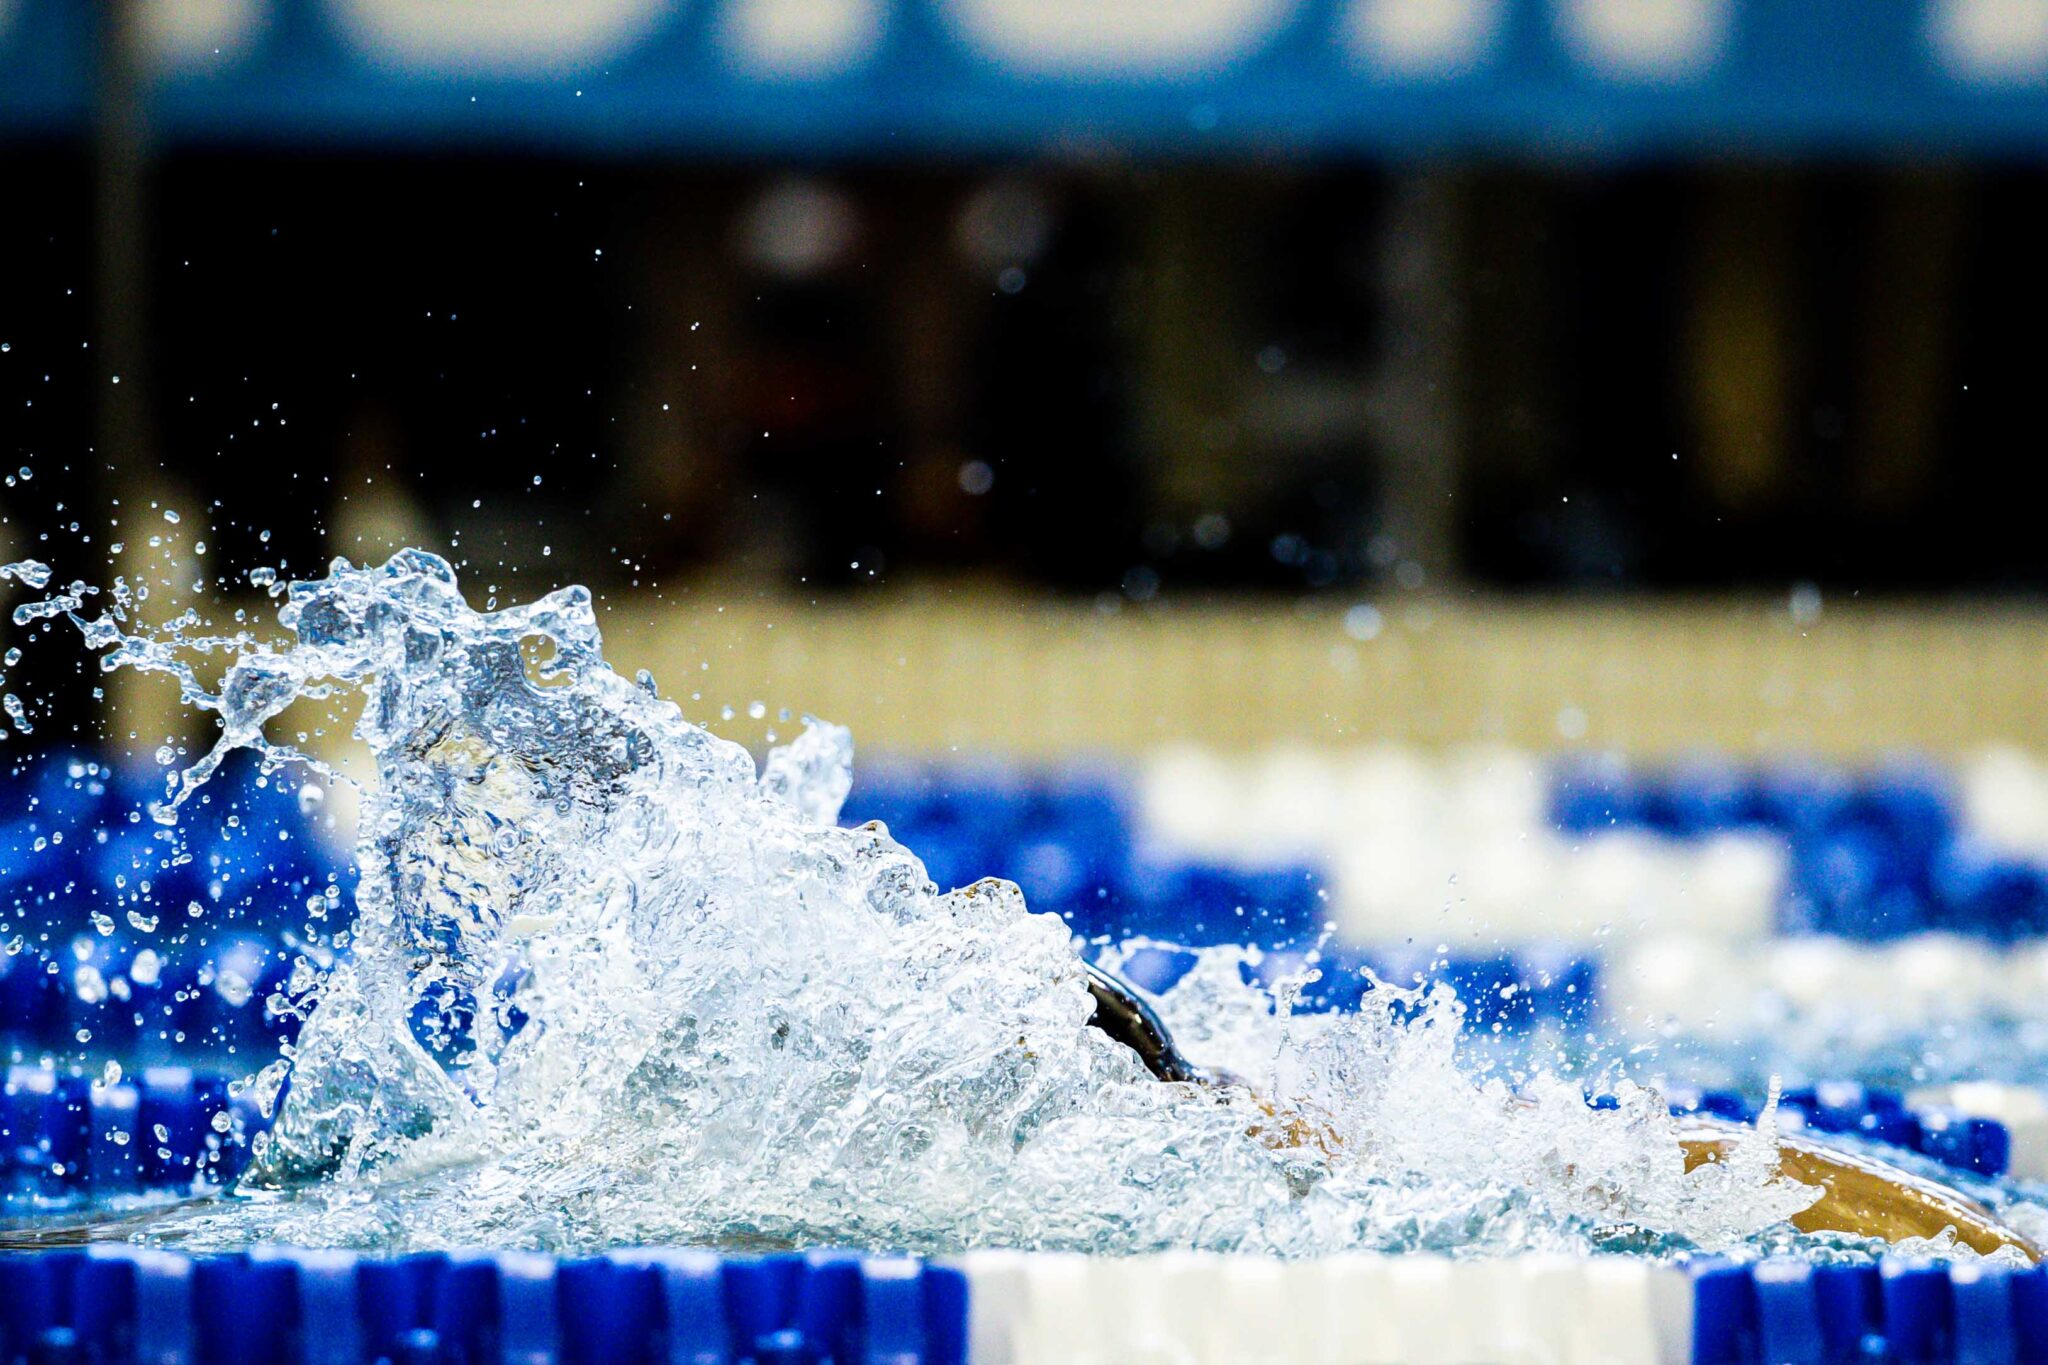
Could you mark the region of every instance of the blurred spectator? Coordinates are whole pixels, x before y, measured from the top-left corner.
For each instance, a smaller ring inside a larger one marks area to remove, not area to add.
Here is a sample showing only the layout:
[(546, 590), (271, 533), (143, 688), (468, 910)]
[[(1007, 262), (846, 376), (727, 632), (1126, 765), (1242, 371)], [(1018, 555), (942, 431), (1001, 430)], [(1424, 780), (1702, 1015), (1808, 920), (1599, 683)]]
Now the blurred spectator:
[[(2039, 313), (2048, 301), (2048, 174), (2030, 163), (1599, 165), (1058, 159), (979, 165), (919, 159), (807, 169), (775, 161), (639, 160), (596, 166), (534, 156), (300, 154), (192, 148), (155, 164), (151, 390), (162, 479), (207, 512), (220, 563), (303, 568), (424, 535), (493, 568), (640, 582), (713, 568), (827, 589), (967, 570), (1083, 592), (1347, 586), (1701, 586), (1819, 581), (1904, 589), (2042, 586), (2048, 564), (2005, 471), (2034, 438)], [(1, 225), (5, 442), (36, 483), (4, 494), (12, 552), (137, 484), (95, 445), (91, 230), (83, 151), (54, 142), (5, 148), (16, 211)]]

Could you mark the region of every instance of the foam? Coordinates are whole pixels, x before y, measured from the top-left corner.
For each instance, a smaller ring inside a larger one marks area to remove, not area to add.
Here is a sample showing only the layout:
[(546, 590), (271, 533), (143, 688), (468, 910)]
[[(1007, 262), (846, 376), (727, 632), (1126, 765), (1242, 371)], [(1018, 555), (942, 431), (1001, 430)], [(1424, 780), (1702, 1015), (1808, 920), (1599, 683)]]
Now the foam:
[[(306, 1245), (599, 1247), (634, 1242), (888, 1246), (924, 1251), (1010, 1245), (1098, 1252), (1211, 1249), (1303, 1256), (1340, 1250), (1583, 1251), (1613, 1244), (1659, 1253), (1738, 1244), (1777, 1227), (1813, 1193), (1778, 1179), (1768, 1125), (1729, 1161), (1687, 1173), (1663, 1102), (1624, 1082), (1612, 1110), (1588, 1109), (1579, 1081), (1537, 1075), (1519, 1093), (1457, 1064), (1458, 1009), (1446, 993), (1378, 988), (1357, 1013), (1295, 1020), (1277, 994), (1245, 983), (1232, 950), (1213, 950), (1160, 1004), (1199, 1059), (1233, 1067), (1309, 1124), (1276, 1126), (1248, 1094), (1160, 1085), (1095, 1029), (1076, 946), (1056, 916), (1031, 914), (1014, 886), (989, 880), (942, 894), (883, 826), (834, 827), (848, 778), (851, 737), (819, 722), (757, 772), (750, 757), (606, 666), (588, 592), (567, 587), (522, 607), (473, 612), (444, 560), (409, 550), (372, 569), (337, 561), (323, 580), (291, 584), (278, 619), (296, 638), (276, 645), (140, 629), (118, 584), (106, 613), (81, 625), (108, 665), (171, 673), (188, 702), (220, 718), (221, 743), (174, 782), (158, 816), (167, 829), (233, 750), (252, 749), (268, 767), (306, 760), (265, 733), (296, 701), (356, 693), (375, 774), (360, 804), (353, 951), (292, 1007), (306, 1011), (281, 1110), (234, 1202), (202, 1208), (159, 1230), (201, 1246), (280, 1240)], [(216, 690), (194, 672), (194, 652), (232, 660)]]

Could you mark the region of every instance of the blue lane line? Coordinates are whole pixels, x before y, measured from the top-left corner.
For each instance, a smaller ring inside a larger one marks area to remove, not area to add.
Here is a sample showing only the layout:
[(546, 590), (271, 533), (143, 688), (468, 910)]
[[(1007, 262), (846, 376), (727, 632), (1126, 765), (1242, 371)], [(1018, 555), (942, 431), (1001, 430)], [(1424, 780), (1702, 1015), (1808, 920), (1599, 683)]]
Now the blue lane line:
[(1790, 876), (1778, 914), (1783, 932), (1820, 932), (1864, 939), (1885, 939), (1930, 929), (2008, 941), (2048, 934), (2048, 867), (1988, 850), (1964, 828), (1956, 792), (1947, 773), (1930, 764), (1895, 760), (1858, 773), (1825, 764), (1792, 762), (1746, 767), (1709, 758), (1660, 767), (1636, 768), (1615, 755), (1599, 754), (1563, 762), (1553, 776), (1551, 811), (1555, 826), (1568, 835), (1589, 839), (1616, 830), (1634, 830), (1685, 841), (1733, 831), (1757, 831), (1784, 839), (1790, 854)]
[(1694, 1271), (1693, 1365), (1859, 1365), (1867, 1361), (1894, 1365), (2040, 1365), (2048, 1360), (2048, 1268), (2016, 1269), (1973, 1262), (1942, 1264), (1896, 1258), (1874, 1265), (1814, 1265), (1782, 1258), (1745, 1266), (1706, 1261)]
[[(1988, 1178), (2004, 1174), (2011, 1166), (2011, 1134), (2004, 1124), (1947, 1107), (1909, 1107), (1898, 1093), (1850, 1082), (1830, 1082), (1783, 1092), (1777, 1120), (1780, 1132), (1804, 1132), (1849, 1137), (1911, 1151), (1952, 1168)], [(1744, 1124), (1754, 1123), (1763, 1108), (1756, 1098), (1736, 1092), (1671, 1090), (1667, 1094), (1673, 1114), (1700, 1114)], [(1612, 1107), (1612, 1097), (1593, 1096), (1594, 1107)]]
[[(373, 1358), (399, 1365), (454, 1365), (492, 1360), (542, 1365), (968, 1365), (969, 1290), (964, 1274), (947, 1266), (834, 1252), (735, 1257), (704, 1251), (633, 1251), (561, 1260), (522, 1254), (430, 1253), (392, 1258), (271, 1250), (199, 1259), (140, 1247), (32, 1252), (0, 1258), (0, 1365), (159, 1365), (166, 1361), (259, 1361), (266, 1365), (336, 1365)], [(2048, 1360), (2048, 1270), (1890, 1258), (1874, 1265), (1818, 1265), (1781, 1258), (1741, 1266), (1708, 1258), (1693, 1265), (1690, 1358), (1696, 1365), (2035, 1365)]]
[(399, 1365), (892, 1365), (965, 1365), (969, 1305), (966, 1277), (956, 1269), (898, 1258), (829, 1251), (749, 1256), (690, 1251), (632, 1251), (561, 1260), (522, 1254), (432, 1253), (394, 1258), (263, 1250), (240, 1255), (197, 1258), (139, 1248), (103, 1247), (0, 1256), (0, 1365), (162, 1365), (166, 1361), (235, 1362), (265, 1365), (353, 1365), (367, 1359)]
[[(193, 928), (216, 931), (224, 924), (253, 931), (306, 923), (308, 897), (331, 895), (335, 905), (351, 905), (354, 876), (348, 858), (331, 847), (300, 802), (300, 784), (287, 773), (265, 780), (250, 761), (233, 761), (182, 810), (175, 831), (152, 821), (146, 807), (164, 796), (160, 774), (121, 767), (88, 754), (57, 753), (21, 760), (0, 776), (0, 921), (32, 942), (44, 934), (119, 933), (174, 940)], [(187, 907), (202, 909), (203, 924), (194, 924)]]
[[(9, 1207), (28, 1212), (122, 1194), (196, 1189), (232, 1182), (246, 1163), (250, 1140), (269, 1125), (245, 1096), (230, 1096), (227, 1077), (183, 1067), (146, 1067), (133, 1078), (106, 1085), (50, 1065), (10, 1066), (0, 1097), (0, 1191)], [(1945, 1107), (1911, 1108), (1897, 1094), (1848, 1082), (1833, 1082), (1785, 1092), (1780, 1103), (1779, 1129), (1848, 1136), (1911, 1151), (1953, 1168), (1987, 1178), (2002, 1175), (2011, 1163), (2011, 1134), (2001, 1123)], [(1760, 1108), (1751, 1098), (1728, 1090), (1669, 1093), (1673, 1113), (1700, 1113), (1741, 1123), (1754, 1123)], [(1593, 1107), (1612, 1107), (1611, 1096), (1591, 1096)]]
[[(1728, 831), (1759, 832), (1785, 840), (1792, 868), (1779, 913), (1780, 929), (1877, 939), (1931, 929), (2009, 940), (2048, 935), (2048, 866), (1990, 852), (1965, 829), (1948, 775), (1928, 765), (1892, 762), (1861, 773), (1818, 764), (1739, 765), (1708, 759), (1644, 770), (1602, 754), (1560, 763), (1551, 786), (1551, 818), (1563, 835), (1582, 840), (1625, 829), (1686, 841)], [(998, 767), (908, 768), (872, 765), (859, 774), (848, 820), (882, 819), (946, 888), (994, 874), (1019, 882), (1034, 908), (1061, 913), (1083, 938), (1145, 936), (1187, 944), (1246, 943), (1275, 948), (1302, 947), (1322, 934), (1329, 910), (1321, 869), (1293, 862), (1247, 867), (1155, 855), (1139, 835), (1128, 790), (1114, 777), (1092, 769), (1025, 772)], [(332, 891), (338, 911), (348, 906), (353, 872), (298, 808), (295, 783), (262, 783), (246, 765), (223, 776), (188, 811), (173, 842), (142, 813), (155, 782), (83, 756), (55, 756), (31, 762), (0, 783), (0, 921), (32, 943), (44, 934), (133, 933), (132, 913), (174, 938), (184, 906), (198, 904), (207, 935), (226, 928), (258, 934), (304, 923), (306, 899)]]
[(133, 1077), (106, 1084), (44, 1064), (9, 1066), (0, 1093), (0, 1204), (10, 1215), (58, 1211), (86, 1200), (101, 1201), (125, 1195), (196, 1190), (232, 1182), (246, 1163), (250, 1139), (268, 1124), (244, 1097), (231, 1097), (226, 1076), (182, 1067), (146, 1067)]

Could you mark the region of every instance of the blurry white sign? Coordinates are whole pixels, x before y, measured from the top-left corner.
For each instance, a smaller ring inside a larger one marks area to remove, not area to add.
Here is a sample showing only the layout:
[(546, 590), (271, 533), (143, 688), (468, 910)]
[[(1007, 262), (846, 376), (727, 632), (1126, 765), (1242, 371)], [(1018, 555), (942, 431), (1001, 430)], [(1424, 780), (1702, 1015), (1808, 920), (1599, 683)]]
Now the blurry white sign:
[(2030, 80), (2048, 76), (2048, 0), (1941, 0), (1931, 10), (1932, 42), (1943, 64), (1954, 74), (1976, 82), (1999, 83)]
[(758, 75), (788, 78), (819, 77), (840, 74), (858, 66), (878, 50), (883, 24), (881, 0), (732, 0), (725, 19), (725, 45), (736, 64)]
[(1504, 0), (1353, 0), (1346, 11), (1343, 38), (1355, 60), (1379, 72), (1409, 78), (1430, 78), (1460, 75), (1480, 65), (1491, 51), (1500, 31)]
[(332, 0), (338, 19), (375, 61), (388, 66), (429, 72), (521, 76), (562, 74), (594, 67), (627, 51), (682, 7), (678, 0)]
[(1562, 34), (1574, 54), (1593, 74), (1621, 80), (1683, 79), (1702, 73), (1722, 55), (1730, 30), (1730, 0), (1562, 0)]
[(1019, 73), (1042, 75), (1110, 75), (1157, 76), (1196, 74), (1217, 70), (1256, 51), (1298, 10), (1300, 0), (953, 0), (947, 9), (967, 39), (985, 56)]
[(269, 0), (150, 0), (139, 9), (145, 42), (162, 66), (172, 69), (202, 68), (233, 62), (248, 53), (268, 16)]

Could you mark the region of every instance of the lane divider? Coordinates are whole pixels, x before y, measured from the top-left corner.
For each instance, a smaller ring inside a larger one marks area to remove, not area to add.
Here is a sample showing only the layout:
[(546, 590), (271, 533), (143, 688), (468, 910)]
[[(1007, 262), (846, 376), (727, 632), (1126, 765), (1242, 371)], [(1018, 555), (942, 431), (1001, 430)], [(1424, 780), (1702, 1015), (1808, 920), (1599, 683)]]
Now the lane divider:
[(1572, 753), (1556, 758), (1494, 745), (1428, 753), (1392, 745), (1353, 749), (1278, 749), (1242, 756), (1179, 745), (1154, 752), (1139, 773), (1137, 835), (1171, 855), (1255, 864), (1291, 859), (1327, 870), (1334, 917), (1344, 938), (1366, 943), (1420, 933), (1448, 940), (1515, 941), (1677, 931), (1738, 941), (1782, 931), (1882, 940), (1924, 930), (1966, 934), (1997, 942), (2048, 935), (2048, 765), (2012, 751), (1993, 751), (1951, 767), (1897, 758), (1854, 769), (1801, 760), (1747, 764), (1712, 755), (1641, 766), (1609, 753)]
[[(1296, 1013), (1320, 1013), (1357, 1008), (1372, 985), (1367, 975), (1406, 989), (1440, 980), (1454, 988), (1471, 1029), (1522, 1032), (1544, 1023), (1568, 1025), (1588, 1023), (1597, 1004), (1597, 961), (1588, 954), (1539, 944), (1518, 950), (1445, 955), (1423, 946), (1408, 944), (1376, 950), (1332, 946), (1314, 950), (1278, 949), (1255, 953), (1240, 967), (1244, 979), (1273, 991), (1288, 984)], [(1132, 983), (1156, 995), (1171, 989), (1196, 963), (1196, 952), (1176, 944), (1141, 941), (1105, 953), (1106, 964)]]
[(297, 1036), (298, 1015), (272, 1007), (286, 997), (302, 949), (272, 937), (237, 932), (202, 942), (138, 942), (119, 936), (83, 935), (61, 950), (23, 950), (0, 956), (0, 1046), (72, 1056), (178, 1062), (207, 1059), (224, 1066), (228, 1057), (244, 1058), (252, 1068), (277, 1054), (278, 1045)]
[(1866, 1360), (1919, 1365), (2031, 1365), (2048, 1359), (2048, 1269), (1893, 1258), (1870, 1264), (1814, 1264), (1780, 1257), (1743, 1265), (1706, 1257), (1684, 1266), (1629, 1258), (1534, 1255), (1488, 1260), (1356, 1254), (1293, 1262), (1255, 1256), (1173, 1253), (1126, 1258), (992, 1250), (930, 1261), (836, 1251), (735, 1256), (700, 1250), (635, 1250), (561, 1260), (530, 1253), (433, 1252), (394, 1257), (283, 1249), (197, 1257), (129, 1244), (0, 1256), (0, 1365), (133, 1365), (244, 1360), (276, 1365), (842, 1365), (1115, 1365), (1136, 1360), (1215, 1365), (1829, 1365)]
[[(0, 1190), (12, 1205), (38, 1205), (143, 1191), (189, 1190), (231, 1182), (246, 1163), (250, 1141), (268, 1125), (246, 1095), (233, 1095), (226, 1077), (181, 1067), (148, 1067), (133, 1078), (107, 1083), (45, 1065), (10, 1066), (0, 1097)], [(1975, 1085), (1918, 1093), (1909, 1101), (1894, 1093), (1843, 1081), (1787, 1091), (1780, 1097), (1780, 1128), (1848, 1136), (1909, 1150), (1956, 1169), (1991, 1178), (2013, 1169), (2032, 1179), (2048, 1173), (2048, 1096), (2018, 1087)], [(1673, 1113), (1703, 1113), (1741, 1123), (1754, 1123), (1760, 1106), (1736, 1091), (1669, 1091)], [(1588, 1101), (1597, 1107), (1613, 1101), (1597, 1094)]]
[[(1832, 1082), (1783, 1092), (1777, 1118), (1780, 1132), (1807, 1132), (1850, 1137), (1912, 1151), (1951, 1168), (1988, 1178), (2005, 1174), (2013, 1164), (2014, 1136), (1988, 1097), (1978, 1101), (1991, 1109), (1967, 1106), (1959, 1100), (1946, 1103), (1937, 1094), (1917, 1095), (1911, 1101), (1895, 1093), (1850, 1082)], [(1667, 1092), (1674, 1114), (1701, 1113), (1750, 1125), (1756, 1121), (1762, 1107), (1735, 1091)]]
[(1798, 936), (1739, 944), (1693, 935), (1656, 936), (1617, 944), (1602, 963), (1602, 1004), (1609, 1018), (1648, 1034), (1672, 1027), (1691, 1032), (1709, 1023), (1722, 1032), (1782, 1025), (1784, 1020), (1845, 1013), (1903, 1030), (1967, 1018), (2048, 1019), (2048, 942), (2002, 947), (1962, 936), (1928, 933), (1884, 943), (1862, 943), (1831, 936)]
[(1920, 1365), (2029, 1365), (2048, 1360), (2048, 1270), (1893, 1259), (1866, 1265), (1816, 1265), (1782, 1258), (1742, 1266), (1705, 1258), (1688, 1269), (1628, 1259), (1537, 1256), (1463, 1262), (1436, 1255), (1352, 1255), (1303, 1262), (1177, 1254), (1122, 1260), (991, 1252), (961, 1258), (971, 1289), (974, 1365), (1076, 1365), (1138, 1360), (1214, 1365), (1826, 1365), (1865, 1361)]
[(236, 1256), (194, 1257), (144, 1247), (103, 1245), (88, 1249), (0, 1255), (0, 1365), (212, 1365), (213, 1361), (292, 1365), (683, 1365), (966, 1365), (969, 1289), (959, 1269), (902, 1258), (831, 1251), (749, 1256), (657, 1249), (561, 1260), (529, 1253), (434, 1253), (382, 1259), (345, 1252), (260, 1249)]
[(1201, 1365), (1461, 1365), (1471, 1362), (1683, 1361), (1691, 1314), (1685, 1272), (1627, 1259), (1583, 1260), (1562, 1256), (1459, 1262), (1440, 1256), (1346, 1255), (1304, 1262), (1185, 1253), (1121, 1259), (985, 1251), (959, 1259), (971, 1287), (973, 1365), (1105, 1365), (1125, 1361), (1172, 1361)]
[(1952, 1112), (1974, 1115), (2001, 1125), (2006, 1130), (2010, 1153), (2008, 1173), (2022, 1180), (2048, 1181), (2048, 1096), (2031, 1087), (1985, 1082), (1971, 1082), (1917, 1091), (1908, 1096), (1909, 1103), (1942, 1107)]
[(231, 1094), (227, 1077), (180, 1067), (148, 1067), (133, 1078), (106, 1083), (41, 1065), (9, 1066), (0, 1096), (0, 1196), (9, 1215), (146, 1192), (187, 1192), (231, 1182), (245, 1164), (252, 1136), (267, 1125), (249, 1100)]
[(284, 773), (266, 777), (251, 762), (233, 761), (182, 810), (175, 834), (150, 819), (146, 806), (163, 798), (162, 774), (79, 753), (27, 756), (0, 767), (0, 926), (29, 939), (126, 930), (137, 920), (160, 927), (168, 938), (185, 926), (188, 906), (200, 906), (213, 928), (229, 921), (239, 930), (261, 932), (304, 925), (317, 908), (320, 915), (349, 903), (355, 875), (322, 788)]
[(1696, 1365), (1832, 1365), (1836, 1362), (1882, 1361), (1913, 1365), (2025, 1365), (2048, 1360), (2048, 1270), (2014, 1270), (1973, 1261), (1943, 1264), (1892, 1258), (1878, 1265), (1813, 1265), (1790, 1259), (1774, 1259), (1747, 1266), (1707, 1266), (1695, 1273), (1691, 1361)]

